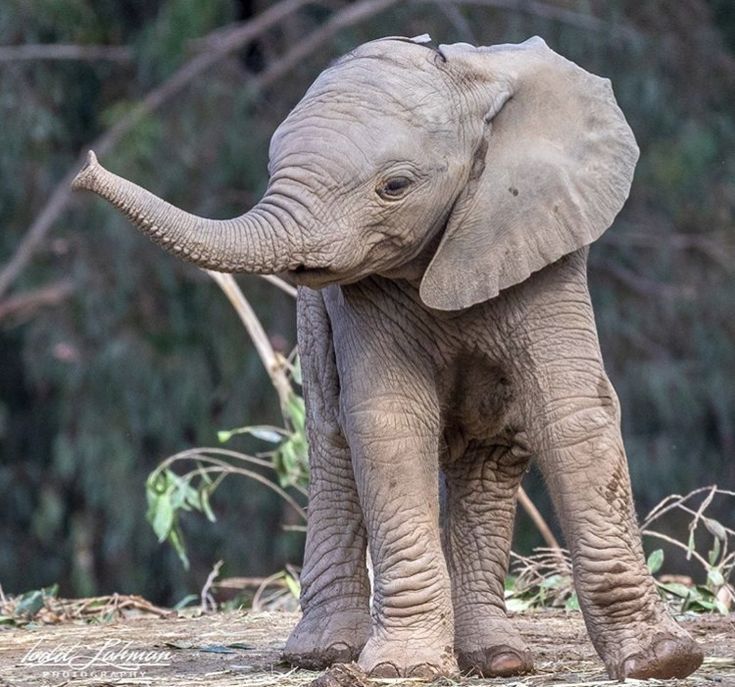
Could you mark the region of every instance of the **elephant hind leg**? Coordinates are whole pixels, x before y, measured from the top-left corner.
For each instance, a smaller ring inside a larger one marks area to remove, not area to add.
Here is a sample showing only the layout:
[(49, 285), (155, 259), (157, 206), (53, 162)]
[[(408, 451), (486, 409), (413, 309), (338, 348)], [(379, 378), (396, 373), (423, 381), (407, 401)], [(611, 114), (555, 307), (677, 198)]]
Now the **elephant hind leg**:
[(533, 667), (532, 657), (520, 636), (507, 617), (504, 600), (504, 580), (508, 568), (517, 490), (528, 463), (528, 454), (506, 446), (486, 446), (472, 442), (463, 456), (445, 467), (447, 500), (444, 542), (451, 580), (455, 622), (455, 648), (460, 669), (486, 677), (515, 675), (529, 672)]

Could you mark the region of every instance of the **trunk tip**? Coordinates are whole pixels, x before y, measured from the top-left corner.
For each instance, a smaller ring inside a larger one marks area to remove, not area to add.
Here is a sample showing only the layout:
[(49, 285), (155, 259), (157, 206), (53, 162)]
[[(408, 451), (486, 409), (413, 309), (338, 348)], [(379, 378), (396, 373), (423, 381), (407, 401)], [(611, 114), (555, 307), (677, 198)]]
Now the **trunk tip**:
[(83, 190), (81, 189), (93, 190), (93, 183), (97, 175), (97, 171), (100, 167), (96, 155), (91, 149), (87, 154), (85, 164), (73, 180), (71, 185), (73, 190)]

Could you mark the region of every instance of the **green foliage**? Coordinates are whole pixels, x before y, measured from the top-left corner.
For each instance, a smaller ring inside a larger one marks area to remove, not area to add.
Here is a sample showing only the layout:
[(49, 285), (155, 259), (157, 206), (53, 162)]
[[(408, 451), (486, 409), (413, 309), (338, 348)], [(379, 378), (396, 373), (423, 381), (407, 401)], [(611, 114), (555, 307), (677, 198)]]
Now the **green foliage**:
[(656, 549), (649, 555), (647, 561), (647, 565), (649, 572), (653, 575), (659, 572), (663, 563), (664, 557), (664, 553), (662, 549)]
[[(725, 585), (725, 579), (717, 565), (719, 554), (719, 540), (715, 538), (716, 546), (709, 554), (708, 559), (710, 566), (707, 573), (707, 580), (705, 585), (689, 585), (674, 581), (657, 581), (659, 592), (682, 613), (689, 611), (698, 612), (710, 612), (715, 611), (725, 615), (729, 614), (729, 609), (725, 602), (718, 597), (718, 593)], [(648, 556), (648, 569), (654, 575), (659, 572), (664, 561), (664, 553), (662, 549), (657, 549)]]
[(58, 595), (58, 585), (54, 584), (46, 588), (31, 590), (18, 595), (9, 601), (3, 598), (3, 602), (0, 606), (0, 626), (25, 626), (32, 622), (34, 618), (44, 607), (50, 599), (55, 599)]
[[(260, 453), (255, 457), (235, 451), (218, 451), (214, 449), (195, 449), (167, 459), (149, 475), (146, 485), (148, 505), (147, 518), (158, 538), (159, 543), (166, 541), (175, 549), (184, 567), (189, 569), (189, 562), (180, 521), (183, 512), (199, 511), (213, 523), (216, 519), (209, 502), (215, 490), (228, 475), (236, 474), (260, 481), (281, 495), (287, 502), (291, 502), (283, 488), (294, 487), (305, 495), (309, 477), (307, 440), (305, 430), (305, 410), (303, 398), (292, 389), (282, 407), (284, 428), (269, 425), (249, 426), (218, 432), (219, 441), (224, 443), (238, 435), (249, 435), (260, 441), (277, 445), (272, 451)], [(237, 463), (254, 465), (274, 471), (281, 489), (270, 479), (248, 469), (238, 467)], [(197, 462), (197, 468), (182, 475), (177, 474), (169, 467), (182, 459)], [(290, 368), (291, 378), (297, 384), (301, 383), (298, 357)], [(221, 459), (234, 459), (234, 464)], [(219, 454), (214, 459), (210, 453)]]
[(517, 613), (540, 608), (562, 608), (567, 611), (579, 610), (579, 603), (570, 574), (564, 573), (556, 573), (543, 578), (537, 584), (531, 585), (524, 584), (514, 577), (507, 577), (505, 588), (505, 602), (508, 612)]
[(182, 477), (178, 475), (168, 468), (152, 472), (146, 483), (146, 492), (148, 507), (146, 516), (158, 538), (159, 543), (167, 541), (174, 547), (184, 567), (188, 569), (190, 564), (185, 548), (179, 520), (180, 512), (195, 510), (202, 513), (213, 523), (216, 519), (210, 505), (210, 498), (216, 486), (204, 469), (193, 471)]
[[(657, 582), (660, 593), (682, 611), (717, 611), (726, 615), (735, 600), (735, 586), (731, 581), (735, 565), (735, 552), (730, 550), (735, 540), (735, 530), (729, 526), (706, 514), (717, 497), (732, 503), (735, 499), (735, 491), (722, 490), (715, 486), (699, 488), (685, 495), (671, 495), (662, 500), (648, 515), (644, 521), (642, 531), (644, 538), (665, 542), (685, 552), (687, 561), (694, 560), (699, 564), (705, 575), (704, 584), (695, 584), (687, 577), (661, 576)], [(686, 543), (663, 533), (652, 527), (666, 514), (685, 514), (690, 516)], [(664, 562), (664, 549), (656, 549), (648, 556), (648, 567), (652, 574), (659, 573)], [(700, 524), (704, 526), (705, 535), (699, 528)]]

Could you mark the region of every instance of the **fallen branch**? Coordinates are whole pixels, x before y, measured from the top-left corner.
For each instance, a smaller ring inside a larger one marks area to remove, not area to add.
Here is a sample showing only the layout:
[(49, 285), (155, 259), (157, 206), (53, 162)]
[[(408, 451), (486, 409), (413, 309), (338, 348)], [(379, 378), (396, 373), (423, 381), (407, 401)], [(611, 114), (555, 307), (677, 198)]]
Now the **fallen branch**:
[(72, 44), (57, 44), (26, 44), (11, 46), (0, 46), (0, 62), (10, 62), (39, 60), (109, 61), (123, 63), (131, 63), (133, 54), (130, 48), (125, 46), (82, 45)]

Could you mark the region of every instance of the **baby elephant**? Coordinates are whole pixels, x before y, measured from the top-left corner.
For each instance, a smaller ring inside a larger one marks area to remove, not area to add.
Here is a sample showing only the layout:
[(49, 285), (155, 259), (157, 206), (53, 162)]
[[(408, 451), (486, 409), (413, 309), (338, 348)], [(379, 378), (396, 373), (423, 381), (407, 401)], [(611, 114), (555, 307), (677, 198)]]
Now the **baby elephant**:
[[(369, 675), (432, 677), (470, 669), (486, 676), (515, 674), (531, 669), (530, 655), (505, 614), (503, 593), (516, 491), (531, 458), (544, 473), (572, 555), (576, 588), (589, 633), (612, 678), (686, 677), (702, 663), (702, 652), (668, 614), (646, 568), (633, 507), (617, 398), (602, 363), (586, 279), (587, 248), (612, 222), (628, 195), (639, 151), (607, 80), (594, 76), (550, 50), (539, 37), (520, 44), (477, 48), (463, 43), (438, 47), (395, 36), (362, 45), (325, 70), (273, 135), (270, 150), (270, 181), (264, 198), (245, 215), (217, 222), (188, 214), (99, 166), (93, 153), (73, 184), (104, 196), (156, 243), (189, 262), (221, 272), (288, 273), (298, 285), (298, 329), (308, 414), (312, 482), (302, 584), (303, 617), (287, 642), (286, 657), (296, 665), (318, 667), (355, 658)], [(438, 470), (447, 476), (447, 520), (443, 543), (439, 524)], [(374, 568), (374, 600), (371, 618), (365, 557), (368, 544)]]

